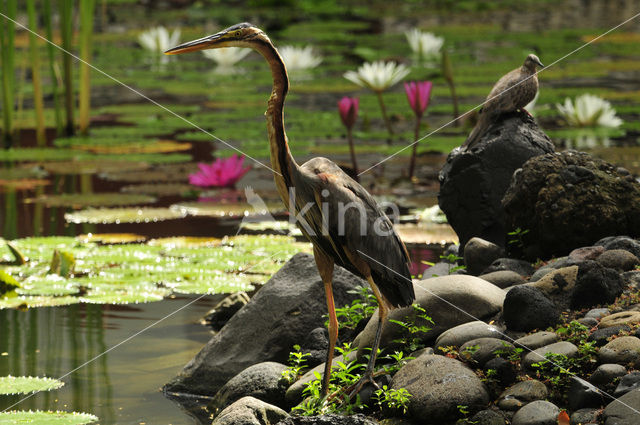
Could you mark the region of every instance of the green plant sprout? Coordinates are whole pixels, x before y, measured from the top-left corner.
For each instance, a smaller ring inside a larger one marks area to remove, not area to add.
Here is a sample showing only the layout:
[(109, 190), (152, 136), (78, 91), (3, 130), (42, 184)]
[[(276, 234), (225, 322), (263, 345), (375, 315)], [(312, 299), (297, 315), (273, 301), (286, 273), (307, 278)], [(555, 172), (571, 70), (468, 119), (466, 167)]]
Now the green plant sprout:
[[(354, 330), (360, 321), (368, 317), (372, 316), (377, 306), (377, 301), (374, 295), (367, 287), (362, 286), (358, 286), (352, 290), (349, 290), (348, 293), (353, 294), (359, 294), (358, 298), (352, 301), (352, 304), (342, 307), (336, 309), (336, 314), (339, 325), (339, 329), (347, 329)], [(325, 323), (325, 327), (328, 327), (328, 319)]]
[[(404, 321), (389, 319), (389, 322), (393, 323), (402, 327), (405, 329), (405, 336), (402, 338), (394, 340), (393, 342), (400, 344), (405, 347), (408, 352), (412, 352), (425, 347), (419, 335), (425, 333), (433, 329), (428, 324), (434, 324), (433, 320), (426, 313), (425, 309), (416, 304), (412, 305), (415, 315), (415, 319)], [(424, 324), (417, 324), (418, 319), (422, 320)]]
[(287, 369), (282, 372), (282, 377), (290, 384), (294, 383), (298, 379), (302, 376), (302, 371), (307, 367), (306, 362), (306, 357), (310, 356), (310, 353), (303, 353), (299, 350), (302, 348), (298, 345), (293, 346), (294, 351), (290, 351), (288, 360), (289, 366)]
[(387, 408), (397, 411), (402, 412), (403, 415), (407, 413), (409, 401), (412, 396), (405, 388), (395, 389), (389, 388), (384, 384), (381, 388), (375, 391), (372, 397), (373, 400), (380, 410)]
[(522, 229), (519, 227), (513, 231), (506, 233), (509, 237), (509, 239), (508, 244), (517, 246), (517, 247), (521, 249), (525, 247), (524, 246), (523, 237), (531, 231), (528, 229)]

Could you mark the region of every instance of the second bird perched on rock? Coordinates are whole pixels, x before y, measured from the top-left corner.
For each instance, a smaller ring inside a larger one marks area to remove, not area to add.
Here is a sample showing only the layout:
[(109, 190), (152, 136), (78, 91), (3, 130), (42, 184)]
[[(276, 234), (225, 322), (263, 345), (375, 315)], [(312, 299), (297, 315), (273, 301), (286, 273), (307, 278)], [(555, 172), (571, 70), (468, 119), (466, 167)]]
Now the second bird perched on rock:
[(501, 114), (515, 111), (521, 109), (535, 98), (538, 90), (538, 81), (536, 73), (536, 66), (544, 67), (536, 55), (530, 53), (527, 57), (522, 66), (511, 71), (502, 77), (493, 87), (479, 114), (479, 119), (476, 125), (462, 147), (469, 148), (476, 143), (489, 127)]

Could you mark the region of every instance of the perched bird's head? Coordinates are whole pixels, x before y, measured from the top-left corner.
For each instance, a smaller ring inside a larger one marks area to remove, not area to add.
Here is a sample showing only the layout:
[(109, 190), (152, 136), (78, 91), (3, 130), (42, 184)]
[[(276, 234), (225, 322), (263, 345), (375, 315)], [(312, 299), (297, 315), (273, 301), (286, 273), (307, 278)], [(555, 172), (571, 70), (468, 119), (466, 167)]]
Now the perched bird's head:
[(239, 23), (215, 34), (181, 44), (166, 51), (164, 53), (168, 55), (178, 54), (201, 50), (228, 47), (251, 47), (257, 43), (269, 40), (264, 32), (250, 23)]
[(524, 67), (530, 70), (534, 71), (536, 70), (536, 66), (544, 67), (544, 66), (539, 59), (535, 54), (529, 54), (524, 62)]

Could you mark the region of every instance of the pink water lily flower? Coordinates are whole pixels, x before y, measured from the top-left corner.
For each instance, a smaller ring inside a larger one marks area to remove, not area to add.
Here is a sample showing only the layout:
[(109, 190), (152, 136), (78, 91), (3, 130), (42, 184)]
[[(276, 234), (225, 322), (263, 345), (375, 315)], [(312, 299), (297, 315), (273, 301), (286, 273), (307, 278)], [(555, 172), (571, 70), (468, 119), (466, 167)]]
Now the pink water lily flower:
[(338, 106), (341, 119), (344, 125), (348, 128), (352, 128), (355, 123), (357, 117), (359, 104), (359, 99), (356, 97), (348, 97), (344, 96), (338, 103)]
[(404, 83), (404, 85), (408, 101), (416, 116), (422, 116), (428, 106), (432, 87), (432, 81), (422, 81), (420, 82), (414, 82)]
[(189, 175), (189, 183), (196, 186), (205, 187), (214, 187), (229, 188), (234, 187), (235, 183), (247, 173), (252, 168), (249, 166), (243, 169), (244, 156), (239, 156), (235, 154), (228, 158), (217, 158), (212, 164), (198, 163), (200, 171)]

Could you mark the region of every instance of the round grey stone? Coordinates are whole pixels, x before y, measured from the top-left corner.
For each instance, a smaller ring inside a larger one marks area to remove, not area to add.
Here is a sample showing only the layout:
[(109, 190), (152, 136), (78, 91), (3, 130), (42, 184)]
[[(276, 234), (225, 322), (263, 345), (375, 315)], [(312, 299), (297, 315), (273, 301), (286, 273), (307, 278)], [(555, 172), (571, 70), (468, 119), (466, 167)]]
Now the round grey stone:
[(487, 337), (501, 339), (503, 335), (500, 329), (493, 325), (490, 325), (481, 321), (473, 321), (456, 326), (442, 333), (436, 340), (435, 345), (436, 349), (448, 347), (448, 346), (459, 347), (468, 341), (479, 338)]
[(640, 389), (631, 391), (608, 404), (604, 410), (602, 416), (602, 420), (605, 425), (637, 425), (639, 416), (640, 406)]
[(516, 347), (520, 347), (531, 350), (534, 350), (541, 347), (552, 344), (559, 341), (560, 337), (556, 333), (547, 331), (541, 331), (517, 339), (513, 342)]
[(575, 357), (578, 353), (578, 348), (572, 343), (565, 341), (555, 343), (541, 347), (527, 354), (522, 361), (523, 368), (530, 369), (532, 364), (545, 360), (545, 354), (549, 353), (562, 354), (570, 358)]
[(478, 237), (472, 237), (467, 243), (464, 248), (464, 260), (468, 272), (473, 275), (477, 275), (485, 269), (495, 260), (504, 255), (504, 249), (498, 245), (480, 238)]
[(621, 249), (614, 249), (612, 250), (608, 250), (601, 254), (596, 260), (599, 263), (605, 267), (611, 268), (620, 271), (628, 271), (633, 269), (640, 264), (640, 260), (635, 255), (628, 251)]
[(545, 399), (548, 394), (548, 390), (544, 383), (537, 380), (527, 380), (515, 384), (503, 391), (503, 392), (498, 399), (498, 405), (501, 409), (508, 410), (517, 410), (526, 404), (533, 401)]
[(624, 366), (617, 364), (605, 363), (607, 364), (601, 364), (593, 373), (589, 379), (590, 383), (600, 388), (602, 388), (608, 385), (613, 383), (615, 379), (619, 378), (627, 374), (627, 370)]
[(600, 349), (599, 354), (599, 360), (603, 363), (615, 363), (625, 365), (631, 363), (635, 367), (640, 366), (640, 339), (633, 336), (624, 336), (612, 340)]
[(391, 389), (405, 388), (412, 396), (409, 400), (408, 408), (410, 416), (421, 419), (428, 418), (431, 422), (442, 423), (459, 418), (460, 414), (458, 406), (463, 405), (473, 412), (486, 408), (489, 401), (489, 396), (487, 390), (482, 382), (472, 370), (468, 368), (461, 362), (444, 356), (424, 354), (412, 360), (399, 370), (393, 378)]
[(243, 397), (227, 407), (213, 420), (212, 425), (275, 425), (283, 419), (289, 416), (284, 410), (252, 397)]
[(557, 425), (557, 418), (560, 410), (557, 406), (550, 402), (542, 400), (537, 400), (526, 405), (516, 412), (512, 421), (512, 425)]
[(610, 314), (610, 310), (607, 308), (594, 308), (596, 309), (592, 309), (586, 313), (584, 317), (587, 318), (594, 318), (599, 320), (603, 318), (604, 316), (608, 316)]
[(474, 364), (482, 367), (490, 360), (496, 357), (501, 356), (505, 357), (514, 352), (514, 347), (512, 343), (498, 338), (485, 337), (483, 338), (478, 338), (468, 341), (461, 346), (459, 352), (460, 358), (465, 361), (470, 361)]
[(485, 274), (479, 276), (479, 278), (483, 279), (503, 289), (509, 287), (525, 283), (525, 280), (522, 276), (515, 272), (510, 270), (504, 270), (502, 271), (497, 271)]

